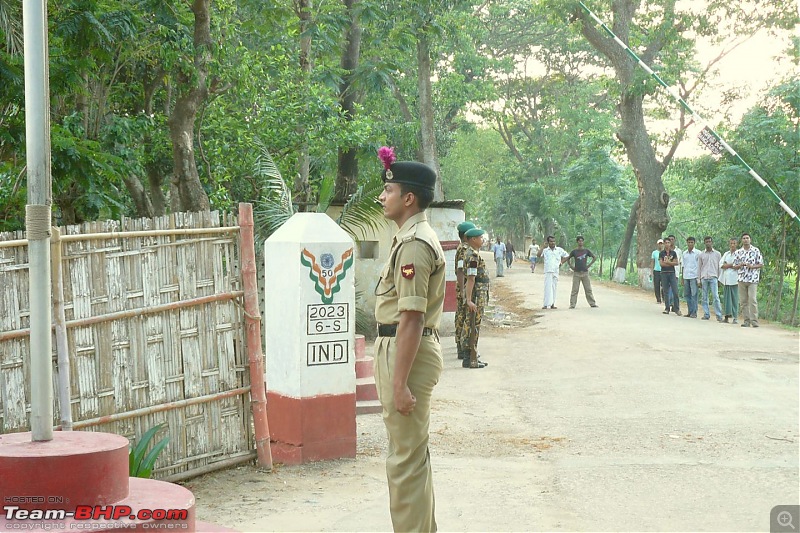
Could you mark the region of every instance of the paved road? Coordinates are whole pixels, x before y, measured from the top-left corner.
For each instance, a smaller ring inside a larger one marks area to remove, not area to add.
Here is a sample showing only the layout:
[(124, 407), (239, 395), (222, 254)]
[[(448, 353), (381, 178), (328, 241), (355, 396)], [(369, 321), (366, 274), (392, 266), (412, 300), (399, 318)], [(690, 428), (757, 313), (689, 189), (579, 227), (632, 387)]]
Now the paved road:
[[(506, 295), (499, 304), (537, 321), (528, 327), (486, 328), (479, 349), (491, 366), (482, 370), (460, 369), (452, 338), (444, 338), (445, 370), (434, 396), (431, 450), (440, 531), (769, 531), (769, 512), (774, 505), (799, 503), (798, 334), (764, 323), (759, 330), (663, 314), (648, 293), (630, 288), (594, 283), (599, 309), (590, 309), (581, 295), (577, 309), (568, 310), (571, 277), (562, 275), (556, 310), (541, 311), (542, 275), (518, 261), (503, 279), (493, 281), (495, 292)], [(384, 434), (379, 415), (359, 416), (359, 457), (300, 467), (280, 467), (270, 475), (245, 466), (188, 483), (198, 498), (198, 518), (250, 531), (387, 531), (391, 529), (383, 468)], [(522, 296), (517, 307), (508, 296), (512, 290)]]

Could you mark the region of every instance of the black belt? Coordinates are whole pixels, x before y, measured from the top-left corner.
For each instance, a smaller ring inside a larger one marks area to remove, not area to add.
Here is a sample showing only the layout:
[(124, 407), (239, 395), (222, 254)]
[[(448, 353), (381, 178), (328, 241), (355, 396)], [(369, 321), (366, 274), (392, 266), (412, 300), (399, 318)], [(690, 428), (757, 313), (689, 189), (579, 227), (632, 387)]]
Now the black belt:
[(478, 283), (488, 283), (490, 282), (490, 278), (489, 277), (485, 277), (479, 278), (478, 279), (477, 276), (475, 281)]
[[(397, 330), (397, 324), (378, 324), (378, 336), (383, 337), (395, 337)], [(424, 327), (422, 331), (422, 336), (432, 336), (435, 332), (434, 328)]]

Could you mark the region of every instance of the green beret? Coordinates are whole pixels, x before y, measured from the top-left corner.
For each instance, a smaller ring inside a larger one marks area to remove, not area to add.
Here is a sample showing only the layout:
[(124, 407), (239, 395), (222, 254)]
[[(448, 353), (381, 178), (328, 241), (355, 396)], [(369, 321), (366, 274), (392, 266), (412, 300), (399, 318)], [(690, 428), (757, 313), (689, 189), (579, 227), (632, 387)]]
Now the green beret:
[(401, 161), (392, 163), (389, 169), (383, 171), (382, 179), (386, 183), (402, 183), (425, 189), (434, 190), (436, 179), (436, 172), (429, 166), (422, 163), (411, 161)]
[(468, 221), (464, 221), (459, 224), (458, 223), (457, 229), (459, 233), (463, 233), (470, 229), (474, 228), (475, 226), (472, 222)]
[(486, 233), (483, 229), (479, 228), (474, 228), (473, 226), (473, 228), (466, 231), (465, 235), (469, 238), (481, 236)]

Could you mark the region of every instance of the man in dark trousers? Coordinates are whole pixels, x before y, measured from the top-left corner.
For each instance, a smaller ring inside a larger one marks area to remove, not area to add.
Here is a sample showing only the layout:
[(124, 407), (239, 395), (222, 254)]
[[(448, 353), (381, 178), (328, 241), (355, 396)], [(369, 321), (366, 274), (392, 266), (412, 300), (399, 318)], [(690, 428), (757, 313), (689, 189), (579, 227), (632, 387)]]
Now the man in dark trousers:
[(663, 293), (662, 299), (665, 304), (665, 309), (662, 314), (669, 314), (671, 309), (676, 315), (682, 316), (680, 309), (680, 303), (676, 273), (676, 267), (679, 262), (678, 255), (672, 248), (672, 241), (669, 239), (664, 239), (664, 250), (660, 252), (659, 257), (661, 268), (661, 281)]
[(385, 217), (397, 224), (398, 230), (393, 239), (389, 258), (375, 291), (376, 297), (375, 317), (378, 324), (378, 336), (375, 342), (375, 379), (389, 441), (386, 467), (393, 529), (399, 532), (432, 532), (437, 530), (430, 458), (428, 446), (432, 391), (442, 373), (443, 363), (438, 330), (443, 308), (446, 269), (444, 253), (437, 237), (427, 220), (425, 211), (432, 201), (436, 174), (430, 166), (416, 162), (395, 162), (393, 149), (385, 147), (378, 152), (385, 169), (383, 173), (384, 189), (379, 198)]
[(569, 255), (567, 261), (573, 273), (572, 288), (570, 299), (570, 309), (574, 309), (576, 305), (580, 285), (583, 284), (584, 291), (587, 301), (592, 308), (598, 307), (593, 295), (589, 273), (589, 269), (596, 260), (596, 256), (588, 249), (584, 247), (584, 238), (579, 235), (576, 239), (577, 246)]
[(515, 250), (513, 245), (510, 239), (507, 239), (505, 244), (506, 250), (506, 263), (508, 268), (511, 268), (514, 258), (514, 254)]

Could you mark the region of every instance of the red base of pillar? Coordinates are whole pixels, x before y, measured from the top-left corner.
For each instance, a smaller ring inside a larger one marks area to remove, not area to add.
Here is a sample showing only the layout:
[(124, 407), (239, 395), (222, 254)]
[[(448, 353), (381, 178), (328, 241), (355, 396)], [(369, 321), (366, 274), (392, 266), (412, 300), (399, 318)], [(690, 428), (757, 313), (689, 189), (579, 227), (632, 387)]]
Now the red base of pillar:
[(294, 398), (268, 391), (267, 398), (267, 411), (269, 422), (273, 461), (288, 464), (294, 464), (347, 457), (353, 459), (356, 455), (356, 394), (328, 395), (305, 398)]
[[(0, 500), (5, 505), (17, 508), (0, 515), (0, 530), (120, 530), (143, 533), (157, 529), (177, 529), (186, 533), (195, 532), (195, 499), (190, 491), (178, 485), (155, 480), (128, 477), (128, 440), (122, 436), (96, 432), (54, 432), (52, 441), (32, 442), (30, 433), (0, 434)], [(79, 506), (87, 506), (74, 516), (67, 516)]]
[(122, 500), (128, 496), (128, 440), (122, 436), (104, 433), (74, 431), (70, 432), (54, 432), (52, 441), (32, 442), (30, 432), (0, 435), (0, 501), (29, 510), (61, 508), (72, 512), (78, 504), (107, 504)]
[(445, 296), (443, 304), (443, 312), (455, 312), (457, 308), (456, 281), (446, 281), (445, 286)]

